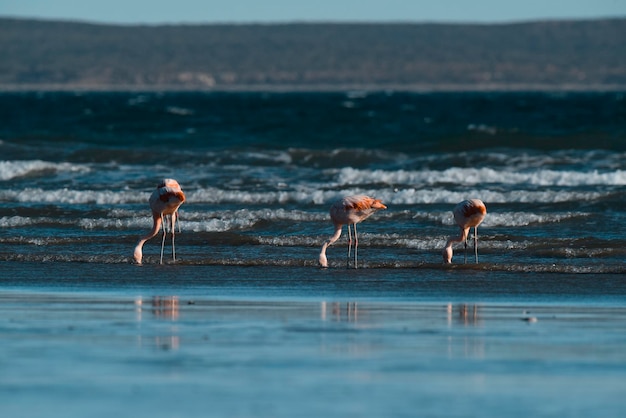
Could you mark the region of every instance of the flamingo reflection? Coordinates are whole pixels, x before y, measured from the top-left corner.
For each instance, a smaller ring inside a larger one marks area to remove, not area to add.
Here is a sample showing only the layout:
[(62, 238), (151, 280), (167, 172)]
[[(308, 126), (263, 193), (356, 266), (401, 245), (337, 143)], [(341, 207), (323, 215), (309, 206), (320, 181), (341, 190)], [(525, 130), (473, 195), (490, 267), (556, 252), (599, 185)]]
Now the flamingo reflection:
[[(334, 321), (340, 322), (344, 321), (349, 322), (358, 322), (358, 310), (356, 302), (347, 302), (344, 308), (342, 308), (342, 303), (336, 302), (331, 303), (330, 312)], [(326, 322), (328, 315), (328, 307), (325, 301), (321, 303), (321, 319)]]
[[(155, 318), (163, 320), (176, 321), (179, 319), (179, 300), (178, 296), (156, 296), (151, 298), (150, 303), (150, 311)], [(174, 334), (177, 330), (173, 328), (169, 330), (169, 335), (160, 335), (154, 336), (154, 346), (164, 350), (176, 350), (180, 348), (180, 337)], [(134, 302), (137, 322), (141, 323), (144, 309), (144, 300), (139, 296)], [(142, 335), (138, 335), (139, 345), (143, 345), (144, 339)]]
[[(478, 305), (459, 304), (456, 308), (457, 312), (457, 322), (464, 325), (472, 325), (476, 326), (481, 322), (478, 311)], [(455, 309), (451, 303), (449, 303), (446, 308), (447, 312), (447, 318), (449, 327), (452, 323), (453, 317)]]
[(179, 300), (178, 296), (167, 296), (165, 297), (157, 296), (152, 298), (152, 312), (155, 317), (172, 320), (176, 321), (179, 317)]

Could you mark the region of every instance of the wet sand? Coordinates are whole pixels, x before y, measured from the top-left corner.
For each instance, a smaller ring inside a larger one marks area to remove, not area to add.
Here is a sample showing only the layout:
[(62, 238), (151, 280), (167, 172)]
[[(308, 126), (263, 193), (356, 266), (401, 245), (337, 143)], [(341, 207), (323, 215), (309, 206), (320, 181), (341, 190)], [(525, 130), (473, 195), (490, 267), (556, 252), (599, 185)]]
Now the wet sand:
[[(91, 266), (87, 272), (79, 263), (26, 265), (7, 262), (8, 277), (0, 288), (0, 415), (9, 417), (84, 417), (144, 415), (154, 417), (210, 416), (231, 417), (275, 416), (447, 416), (620, 416), (626, 408), (626, 310), (618, 290), (557, 298), (539, 289), (515, 298), (505, 277), (472, 277), (472, 270), (446, 278), (429, 278), (442, 284), (443, 293), (434, 291), (424, 272), (364, 271), (301, 269), (230, 269), (171, 266)], [(482, 297), (461, 290), (482, 281), (484, 289), (498, 285), (505, 290)], [(552, 276), (543, 281), (574, 283), (592, 278)], [(348, 296), (347, 281), (353, 282), (354, 296)], [(618, 278), (597, 277), (603, 283)]]

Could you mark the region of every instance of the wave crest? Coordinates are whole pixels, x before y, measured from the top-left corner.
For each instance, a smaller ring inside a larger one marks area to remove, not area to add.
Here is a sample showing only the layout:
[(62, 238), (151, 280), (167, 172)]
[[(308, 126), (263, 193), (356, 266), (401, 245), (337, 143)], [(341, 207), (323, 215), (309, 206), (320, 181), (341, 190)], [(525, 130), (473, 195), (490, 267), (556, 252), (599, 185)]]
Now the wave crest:
[(456, 167), (443, 170), (419, 170), (415, 171), (401, 170), (366, 170), (346, 167), (339, 170), (337, 174), (337, 185), (364, 184), (377, 184), (425, 186), (430, 186), (440, 184), (453, 184), (469, 186), (484, 184), (497, 184), (535, 186), (583, 186), (604, 185), (619, 186), (626, 185), (626, 170), (618, 170), (603, 172), (596, 170), (585, 172), (564, 170), (564, 171), (542, 169), (525, 172), (502, 170), (497, 170), (490, 168), (464, 168)]
[(87, 172), (91, 170), (86, 165), (69, 163), (56, 163), (39, 160), (15, 160), (13, 161), (0, 161), (0, 180), (4, 181), (27, 176), (43, 176), (50, 172), (58, 173), (59, 172)]

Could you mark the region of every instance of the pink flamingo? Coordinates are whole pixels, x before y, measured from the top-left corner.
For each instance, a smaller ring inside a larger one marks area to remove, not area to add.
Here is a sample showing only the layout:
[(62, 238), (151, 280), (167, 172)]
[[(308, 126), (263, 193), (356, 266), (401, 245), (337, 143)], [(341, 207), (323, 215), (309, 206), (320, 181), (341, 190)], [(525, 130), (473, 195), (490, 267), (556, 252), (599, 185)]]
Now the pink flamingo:
[(330, 215), (335, 228), (334, 234), (329, 240), (324, 243), (319, 256), (319, 262), (322, 267), (327, 267), (326, 249), (336, 241), (341, 235), (343, 224), (348, 224), (348, 247), (347, 264), (349, 268), (352, 239), (350, 225), (353, 225), (354, 231), (354, 268), (357, 268), (357, 256), (358, 240), (356, 228), (356, 224), (364, 220), (380, 209), (386, 209), (386, 206), (378, 199), (363, 195), (357, 195), (355, 196), (348, 196), (334, 203), (330, 209)]
[(159, 230), (163, 225), (163, 237), (161, 249), (161, 256), (160, 263), (163, 264), (163, 253), (167, 228), (166, 224), (169, 223), (169, 227), (172, 234), (172, 254), (175, 262), (175, 247), (174, 243), (175, 231), (175, 226), (178, 216), (178, 209), (185, 200), (185, 196), (178, 182), (173, 179), (164, 179), (157, 187), (150, 197), (149, 204), (152, 212), (153, 222), (152, 230), (146, 235), (140, 238), (134, 250), (134, 259), (137, 264), (142, 264), (142, 248), (145, 242), (157, 235)]
[(459, 237), (453, 236), (449, 238), (443, 250), (443, 255), (444, 263), (451, 263), (453, 253), (452, 248), (453, 243), (460, 242), (464, 242), (465, 246), (465, 262), (467, 262), (467, 241), (470, 228), (474, 226), (474, 246), (476, 263), (478, 263), (477, 238), (477, 227), (483, 220), (487, 212), (486, 207), (482, 201), (478, 199), (465, 200), (457, 204), (453, 210), (454, 220), (461, 230)]

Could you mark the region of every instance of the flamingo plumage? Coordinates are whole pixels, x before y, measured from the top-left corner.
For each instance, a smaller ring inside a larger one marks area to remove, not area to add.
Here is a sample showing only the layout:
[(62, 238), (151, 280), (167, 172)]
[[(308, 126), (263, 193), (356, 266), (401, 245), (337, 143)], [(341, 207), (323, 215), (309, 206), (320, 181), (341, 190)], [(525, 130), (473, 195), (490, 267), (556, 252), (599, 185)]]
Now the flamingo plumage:
[(474, 247), (476, 264), (478, 261), (477, 238), (477, 228), (483, 220), (487, 212), (485, 204), (480, 199), (465, 200), (457, 204), (453, 210), (454, 220), (461, 230), (459, 236), (452, 236), (447, 240), (446, 245), (443, 250), (443, 257), (444, 263), (451, 263), (453, 253), (452, 244), (459, 242), (464, 242), (465, 246), (465, 262), (467, 262), (467, 240), (470, 228), (474, 227)]
[(148, 200), (152, 212), (153, 222), (153, 226), (150, 232), (140, 238), (134, 250), (134, 259), (137, 264), (142, 264), (142, 248), (145, 242), (157, 235), (160, 228), (163, 227), (163, 234), (160, 263), (163, 264), (163, 255), (167, 226), (168, 223), (172, 236), (172, 254), (174, 261), (176, 260), (174, 239), (175, 237), (175, 225), (178, 218), (178, 209), (185, 201), (185, 196), (178, 182), (173, 179), (164, 179), (157, 187)]
[(352, 242), (352, 238), (350, 225), (353, 225), (354, 233), (354, 268), (357, 268), (357, 256), (358, 240), (356, 228), (356, 224), (364, 220), (380, 209), (388, 208), (378, 199), (363, 195), (356, 195), (354, 196), (348, 196), (333, 203), (330, 209), (330, 216), (335, 228), (334, 235), (327, 241), (323, 245), (319, 257), (319, 262), (321, 267), (328, 267), (326, 252), (327, 247), (333, 244), (341, 235), (343, 225), (348, 225), (348, 250), (347, 263), (349, 267)]

